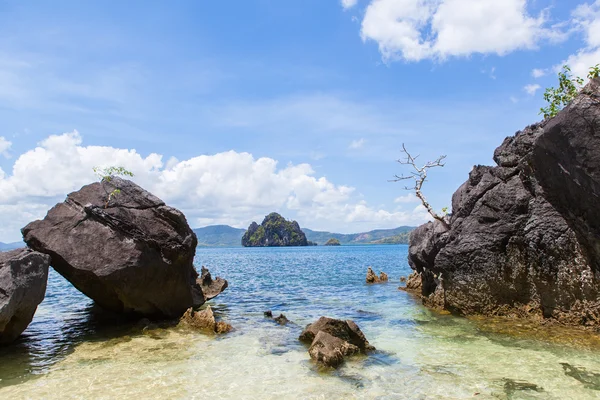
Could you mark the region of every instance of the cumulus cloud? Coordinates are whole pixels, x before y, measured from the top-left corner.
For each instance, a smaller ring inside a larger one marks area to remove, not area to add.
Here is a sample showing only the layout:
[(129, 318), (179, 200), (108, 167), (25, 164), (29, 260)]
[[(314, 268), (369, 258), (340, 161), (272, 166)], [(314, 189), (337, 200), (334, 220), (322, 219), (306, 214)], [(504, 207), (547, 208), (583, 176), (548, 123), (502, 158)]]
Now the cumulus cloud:
[(12, 145), (12, 143), (2, 136), (0, 136), (0, 154), (7, 158), (9, 158), (9, 154), (8, 151)]
[(371, 40), (377, 42), (384, 61), (398, 60), (417, 61), (429, 58), (440, 59), (456, 56), (468, 56), (475, 53), (504, 55), (517, 50), (534, 48), (541, 42), (546, 40), (555, 41), (562, 40), (565, 36), (559, 28), (548, 25), (548, 19), (545, 11), (537, 15), (530, 15), (527, 10), (527, 0), (372, 0), (366, 10), (362, 23), (361, 36), (364, 41)]
[(547, 75), (548, 71), (545, 69), (533, 69), (531, 74), (536, 79), (544, 76)]
[(341, 0), (342, 7), (346, 10), (349, 9), (353, 7), (357, 4), (357, 0)]
[(527, 84), (523, 89), (525, 92), (531, 96), (534, 96), (537, 91), (541, 88), (541, 86), (537, 84)]
[(413, 193), (409, 193), (403, 196), (400, 196), (395, 199), (394, 200), (395, 203), (413, 203), (421, 201), (416, 197), (417, 196)]
[(574, 28), (582, 34), (584, 46), (561, 63), (554, 66), (554, 71), (559, 71), (565, 64), (570, 66), (574, 76), (587, 77), (590, 67), (594, 66), (600, 63), (600, 0), (590, 3), (585, 3), (578, 6), (574, 9), (572, 13)]
[(363, 147), (366, 141), (364, 138), (359, 138), (361, 139), (354, 140), (350, 143), (349, 148), (352, 149), (359, 149)]
[(252, 220), (261, 219), (267, 212), (279, 211), (288, 217), (297, 217), (303, 226), (319, 229), (352, 231), (420, 223), (428, 217), (419, 210), (393, 212), (369, 206), (352, 187), (336, 184), (323, 177), (317, 177), (310, 164), (289, 164), (281, 167), (277, 161), (269, 157), (255, 158), (250, 153), (231, 151), (210, 155), (202, 155), (185, 160), (170, 159), (164, 164), (162, 155), (154, 153), (144, 156), (133, 150), (101, 146), (84, 146), (81, 134), (74, 132), (51, 136), (39, 143), (37, 147), (22, 154), (15, 160), (10, 174), (0, 171), (0, 241), (18, 240), (18, 230), (32, 220), (42, 218), (47, 210), (58, 201), (62, 201), (67, 194), (97, 179), (92, 169), (95, 166), (122, 166), (136, 174), (132, 179), (170, 204), (182, 210), (193, 227), (218, 223), (245, 226)]

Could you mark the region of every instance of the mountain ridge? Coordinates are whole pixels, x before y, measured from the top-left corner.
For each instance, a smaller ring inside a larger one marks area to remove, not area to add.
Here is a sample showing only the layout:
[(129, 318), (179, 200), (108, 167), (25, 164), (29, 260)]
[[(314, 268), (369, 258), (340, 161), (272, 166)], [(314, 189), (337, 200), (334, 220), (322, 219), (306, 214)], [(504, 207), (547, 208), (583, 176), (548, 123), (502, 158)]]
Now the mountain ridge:
[[(366, 232), (347, 234), (336, 233), (324, 231), (317, 231), (306, 228), (302, 228), (308, 240), (323, 246), (330, 239), (334, 238), (339, 240), (342, 245), (379, 244), (408, 244), (409, 234), (416, 227), (406, 226), (399, 227), (390, 229), (377, 229)], [(212, 225), (193, 229), (198, 238), (198, 245), (202, 247), (242, 247), (241, 240), (246, 230), (242, 228), (235, 228), (228, 225)]]

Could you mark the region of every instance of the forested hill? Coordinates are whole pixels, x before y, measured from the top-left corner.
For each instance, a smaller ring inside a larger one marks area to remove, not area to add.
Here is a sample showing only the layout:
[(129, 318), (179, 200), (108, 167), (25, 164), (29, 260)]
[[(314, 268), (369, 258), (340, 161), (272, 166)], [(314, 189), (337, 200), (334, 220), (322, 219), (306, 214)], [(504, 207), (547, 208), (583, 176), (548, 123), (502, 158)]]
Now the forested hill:
[[(329, 239), (334, 238), (339, 240), (341, 245), (368, 244), (407, 244), (409, 235), (414, 227), (403, 226), (393, 229), (380, 229), (367, 232), (348, 234), (344, 234), (310, 230), (305, 228), (302, 229), (306, 235), (307, 239), (320, 245), (324, 245)], [(246, 230), (225, 225), (214, 225), (201, 228), (193, 229), (198, 238), (198, 245), (208, 247), (241, 247), (241, 239)]]

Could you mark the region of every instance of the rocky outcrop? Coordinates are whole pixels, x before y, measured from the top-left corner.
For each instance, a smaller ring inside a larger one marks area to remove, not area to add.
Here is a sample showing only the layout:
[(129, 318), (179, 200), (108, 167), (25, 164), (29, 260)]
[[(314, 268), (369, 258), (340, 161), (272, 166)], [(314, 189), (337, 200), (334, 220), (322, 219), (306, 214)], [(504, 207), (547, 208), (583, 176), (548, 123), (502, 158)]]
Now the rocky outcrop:
[(506, 139), (493, 155), (497, 167), (475, 166), (468, 179), (453, 195), (449, 230), (436, 221), (419, 227), (410, 236), (409, 262), (420, 278), (420, 286), (411, 281), (411, 286), (418, 288), (429, 304), (463, 314), (494, 314), (523, 315), (554, 319), (564, 323), (600, 327), (600, 109), (600, 80), (596, 79), (588, 84), (577, 98), (554, 118), (531, 126)]
[(241, 244), (245, 247), (271, 247), (294, 246), (308, 246), (309, 244), (304, 233), (300, 228), (296, 221), (289, 221), (285, 219), (280, 215), (276, 213), (268, 214), (260, 225), (253, 221), (242, 238)]
[(310, 343), (309, 353), (312, 359), (324, 366), (336, 368), (342, 363), (345, 357), (359, 353), (365, 354), (376, 349), (370, 344), (358, 326), (352, 320), (339, 320), (326, 317), (322, 317), (313, 324), (309, 324), (301, 334), (299, 340), (306, 343)]
[(114, 312), (139, 314), (151, 317), (180, 317), (189, 307), (201, 305), (226, 287), (226, 282), (217, 280), (216, 284), (206, 274), (198, 281), (198, 274), (193, 265), (197, 239), (181, 212), (168, 206), (161, 200), (130, 181), (114, 177), (109, 180), (88, 185), (68, 195), (67, 199), (50, 210), (43, 220), (33, 222), (22, 229), (24, 240), (31, 248), (51, 256), (53, 268), (99, 305)]
[(380, 283), (387, 282), (388, 280), (388, 275), (384, 272), (380, 271), (380, 276), (377, 276), (374, 272), (371, 267), (368, 267), (366, 278), (366, 283), (372, 284), (373, 283)]
[(232, 331), (232, 326), (224, 321), (216, 321), (214, 314), (210, 306), (207, 306), (206, 308), (200, 311), (196, 311), (192, 308), (190, 308), (184, 313), (179, 322), (180, 326), (186, 326), (198, 330), (217, 333), (226, 333)]
[(0, 344), (6, 344), (15, 340), (27, 327), (32, 320), (37, 307), (41, 303), (45, 296), (50, 258), (46, 255), (26, 249), (18, 249), (6, 252), (0, 252)]
[(335, 238), (331, 238), (323, 245), (328, 246), (340, 246), (341, 244), (339, 240)]
[(200, 284), (205, 301), (210, 300), (217, 296), (225, 290), (228, 286), (228, 282), (223, 278), (217, 277), (213, 280), (209, 270), (202, 266), (200, 279), (198, 279), (198, 283)]

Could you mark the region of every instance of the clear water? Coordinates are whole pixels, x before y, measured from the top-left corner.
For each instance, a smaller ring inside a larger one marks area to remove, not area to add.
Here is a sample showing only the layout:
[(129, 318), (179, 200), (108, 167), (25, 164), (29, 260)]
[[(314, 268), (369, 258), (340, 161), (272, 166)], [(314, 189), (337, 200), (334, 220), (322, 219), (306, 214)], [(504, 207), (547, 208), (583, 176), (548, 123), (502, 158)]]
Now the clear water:
[[(397, 289), (400, 276), (409, 274), (406, 246), (343, 246), (275, 249), (256, 248), (198, 249), (197, 264), (209, 267), (213, 274), (226, 277), (230, 283), (229, 289), (211, 302), (216, 314), (234, 326), (235, 332), (222, 336), (211, 336), (177, 327), (161, 328), (115, 320), (95, 310), (91, 302), (55, 273), (51, 274), (47, 295), (28, 330), (17, 344), (0, 350), (0, 399), (94, 398), (99, 399), (231, 398), (412, 399), (600, 399), (600, 350), (593, 346), (595, 339), (563, 343), (569, 332), (544, 332), (545, 340), (535, 339), (536, 331), (521, 329), (527, 334), (514, 336), (512, 329), (494, 329), (502, 325), (489, 320), (482, 322), (435, 314), (422, 307), (412, 296)], [(355, 320), (378, 351), (370, 356), (353, 359), (337, 371), (321, 371), (310, 361), (306, 348), (297, 341), (301, 328), (323, 315)], [(388, 272), (391, 283), (367, 286), (364, 282), (367, 266)], [(262, 316), (266, 309), (284, 313), (293, 323), (282, 327)], [(561, 344), (553, 343), (553, 335), (562, 336)]]

